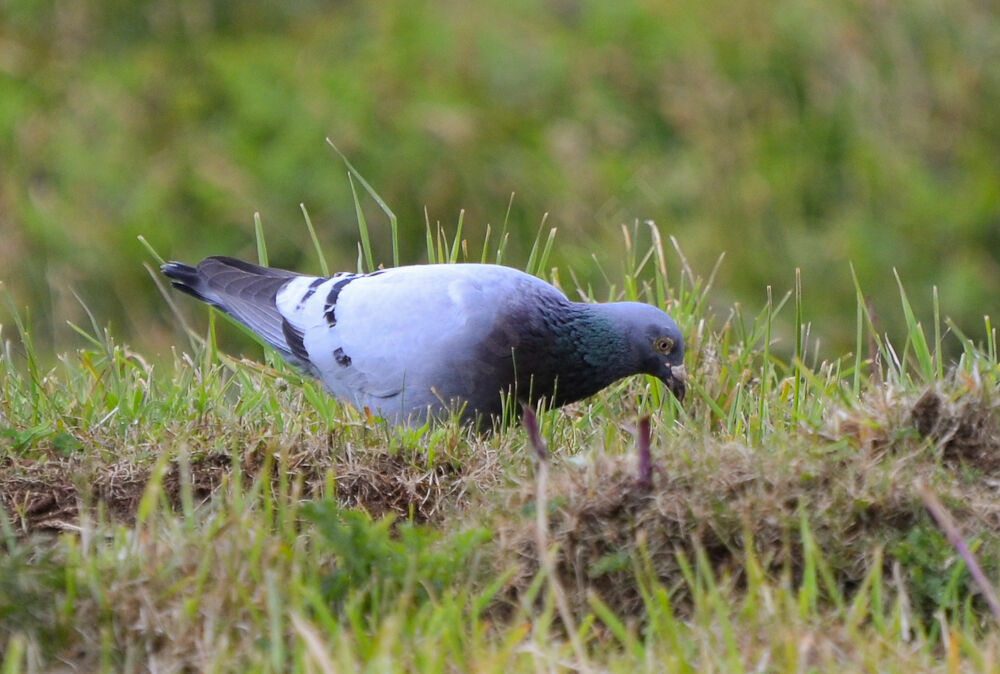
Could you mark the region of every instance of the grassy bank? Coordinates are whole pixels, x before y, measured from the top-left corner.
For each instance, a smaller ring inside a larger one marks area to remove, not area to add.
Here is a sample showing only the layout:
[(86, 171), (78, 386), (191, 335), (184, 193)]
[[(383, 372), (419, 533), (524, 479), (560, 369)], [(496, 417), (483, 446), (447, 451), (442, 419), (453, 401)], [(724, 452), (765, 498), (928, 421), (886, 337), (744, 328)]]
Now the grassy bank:
[[(216, 321), (191, 332), (167, 363), (152, 363), (95, 324), (77, 329), (83, 344), (48, 370), (34, 350), (30, 325), (4, 325), (0, 377), (0, 493), (3, 551), (0, 555), (0, 646), (5, 672), (56, 668), (274, 671), (610, 669), (616, 671), (989, 671), (997, 666), (998, 630), (983, 591), (966, 566), (976, 558), (987, 578), (1000, 578), (1000, 431), (995, 410), (998, 368), (995, 333), (974, 341), (956, 333), (940, 318), (919, 326), (900, 287), (897, 297), (907, 332), (894, 340), (875, 332), (860, 299), (855, 339), (860, 352), (836, 361), (818, 360), (805, 316), (811, 299), (793, 290), (752, 315), (738, 307), (718, 317), (705, 310), (709, 283), (692, 272), (679, 252), (661, 245), (628, 252), (626, 276), (614, 282), (614, 295), (666, 304), (688, 337), (689, 400), (680, 408), (650, 379), (625, 381), (580, 404), (539, 415), (544, 461), (520, 425), (479, 437), (453, 424), (412, 430), (393, 429), (330, 400), (319, 386), (278, 363), (234, 360), (216, 348)], [(797, 328), (792, 360), (778, 359), (771, 348), (774, 316), (783, 315)], [(948, 541), (926, 505), (935, 502), (954, 519), (972, 553), (963, 554)], [(647, 415), (654, 468), (647, 474), (638, 466)], [(463, 245), (429, 237), (436, 254), (462, 256)], [(944, 341), (963, 356), (954, 364), (940, 359)], [(543, 238), (530, 266), (545, 270)], [(586, 294), (557, 273), (567, 292)]]

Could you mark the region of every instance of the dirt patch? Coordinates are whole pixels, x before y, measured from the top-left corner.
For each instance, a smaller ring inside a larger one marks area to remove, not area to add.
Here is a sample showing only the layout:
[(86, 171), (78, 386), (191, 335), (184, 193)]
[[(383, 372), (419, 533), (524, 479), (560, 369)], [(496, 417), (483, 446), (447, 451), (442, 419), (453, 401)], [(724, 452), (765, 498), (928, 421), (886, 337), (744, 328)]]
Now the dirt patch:
[(9, 476), (0, 479), (0, 501), (8, 517), (12, 518), (14, 529), (27, 532), (50, 530), (66, 530), (75, 528), (79, 505), (79, 496), (74, 485), (59, 477), (57, 472), (49, 470), (43, 471), (29, 469), (22, 474)]
[[(787, 524), (797, 511), (797, 505), (754, 476), (733, 474), (725, 483), (701, 490), (691, 479), (659, 476), (650, 490), (640, 488), (632, 460), (621, 457), (604, 457), (593, 469), (561, 471), (552, 481), (549, 497), (550, 525), (549, 547), (557, 545), (556, 569), (565, 592), (580, 615), (585, 615), (588, 595), (593, 591), (620, 616), (642, 616), (646, 609), (636, 578), (635, 560), (645, 560), (654, 578), (673, 588), (682, 576), (677, 554), (682, 551), (693, 564), (697, 554), (704, 554), (714, 570), (742, 573), (744, 533), (752, 530), (755, 545), (764, 553), (766, 568), (780, 570), (788, 561), (782, 543)], [(537, 498), (532, 484), (508, 501), (507, 511), (532, 516), (497, 522), (500, 560), (520, 559), (516, 572), (508, 585), (506, 599), (513, 608), (534, 581), (540, 567), (537, 537), (532, 508)], [(683, 591), (671, 598), (681, 609), (684, 602)]]
[(886, 385), (867, 393), (857, 405), (833, 410), (828, 415), (825, 426), (818, 435), (831, 443), (846, 440), (873, 456), (910, 450), (916, 446), (915, 438), (929, 439), (936, 454), (943, 463), (954, 470), (966, 466), (992, 475), (1000, 471), (1000, 410), (986, 391), (965, 391), (949, 396), (930, 388), (918, 396), (894, 390), (891, 386)]
[(124, 463), (102, 466), (102, 470), (95, 471), (93, 465), (66, 458), (50, 458), (46, 460), (15, 462), (8, 459), (0, 470), (0, 502), (16, 531), (23, 532), (77, 530), (80, 509), (100, 503), (111, 520), (132, 522), (149, 472)]
[[(268, 473), (272, 490), (277, 490), (283, 478), (287, 485), (299, 485), (301, 498), (316, 498), (324, 496), (331, 479), (336, 491), (332, 495), (344, 506), (365, 508), (375, 517), (391, 514), (419, 522), (432, 521), (444, 511), (464, 505), (471, 491), (499, 479), (499, 468), (491, 456), (457, 467), (450, 462), (431, 466), (421, 465), (419, 455), (405, 457), (374, 449), (337, 456), (313, 443), (278, 451), (263, 445), (248, 447), (240, 461), (245, 485)], [(76, 530), (83, 510), (94, 514), (99, 506), (110, 520), (131, 525), (150, 480), (151, 466), (124, 462), (111, 463), (53, 458), (43, 461), (7, 462), (0, 466), (0, 501), (16, 532), (23, 534), (47, 531)], [(231, 455), (212, 451), (189, 459), (185, 465), (175, 459), (165, 468), (162, 485), (167, 503), (179, 511), (187, 483), (195, 507), (217, 496), (224, 484), (234, 476)]]
[[(212, 453), (188, 462), (188, 470), (184, 471), (177, 461), (172, 462), (164, 476), (163, 487), (171, 504), (176, 508), (180, 505), (182, 498), (182, 484), (186, 481), (190, 483), (190, 492), (195, 505), (210, 499), (224, 481), (225, 477), (232, 473), (232, 459), (228, 454), (218, 453)], [(186, 472), (186, 477), (181, 476)]]
[(1000, 470), (1000, 431), (998, 427), (996, 406), (981, 397), (968, 397), (954, 401), (949, 401), (932, 389), (928, 389), (912, 406), (911, 419), (920, 436), (933, 440), (941, 450), (942, 460), (953, 465), (965, 464), (990, 473)]
[[(1000, 506), (994, 499), (967, 499), (971, 485), (944, 469), (923, 449), (875, 455), (844, 448), (840, 454), (808, 453), (809, 446), (770, 454), (734, 445), (703, 449), (717, 454), (718, 459), (659, 457), (664, 467), (648, 491), (639, 488), (633, 457), (607, 456), (584, 468), (565, 465), (554, 468), (548, 491), (549, 533), (545, 549), (557, 549), (555, 564), (561, 587), (579, 616), (588, 613), (588, 597), (595, 592), (617, 615), (642, 619), (648, 608), (641, 592), (651, 580), (670, 590), (671, 605), (682, 615), (691, 607), (691, 591), (677, 553), (681, 553), (692, 569), (708, 568), (717, 581), (745, 588), (749, 558), (764, 575), (788, 578), (794, 587), (802, 581), (807, 557), (801, 527), (808, 521), (809, 537), (838, 586), (846, 592), (863, 582), (876, 558), (883, 559), (887, 576), (891, 575), (894, 546), (914, 535), (940, 538), (913, 486), (922, 480), (934, 483), (968, 531), (991, 538), (1000, 534)], [(516, 559), (514, 574), (506, 588), (499, 614), (506, 617), (523, 604), (541, 568), (535, 518), (536, 486), (530, 483), (509, 494), (490, 526), (496, 531), (498, 567), (506, 569)], [(997, 545), (990, 543), (981, 553), (995, 556)], [(935, 559), (927, 572), (941, 571)], [(941, 538), (940, 547), (948, 555), (948, 546)]]
[(376, 518), (391, 513), (406, 517), (412, 514), (414, 521), (423, 523), (433, 519), (443, 502), (447, 501), (446, 494), (450, 489), (449, 481), (454, 477), (453, 472), (443, 466), (423, 471), (415, 470), (398, 456), (380, 455), (374, 460), (339, 466), (336, 478), (338, 501), (349, 507), (363, 507)]

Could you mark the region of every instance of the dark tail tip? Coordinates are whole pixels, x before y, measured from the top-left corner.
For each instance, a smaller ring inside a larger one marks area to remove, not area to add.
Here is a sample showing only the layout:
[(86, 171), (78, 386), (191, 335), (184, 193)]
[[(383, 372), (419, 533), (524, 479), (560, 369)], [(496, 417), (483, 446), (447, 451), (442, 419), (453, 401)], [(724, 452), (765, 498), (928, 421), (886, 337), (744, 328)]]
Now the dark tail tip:
[(197, 269), (191, 266), (177, 261), (171, 261), (160, 266), (161, 272), (169, 278), (174, 279), (188, 278), (197, 277)]
[(203, 281), (195, 267), (176, 261), (171, 261), (161, 266), (161, 272), (171, 280), (171, 285), (181, 291), (193, 296), (202, 301), (211, 302), (200, 290), (203, 284)]

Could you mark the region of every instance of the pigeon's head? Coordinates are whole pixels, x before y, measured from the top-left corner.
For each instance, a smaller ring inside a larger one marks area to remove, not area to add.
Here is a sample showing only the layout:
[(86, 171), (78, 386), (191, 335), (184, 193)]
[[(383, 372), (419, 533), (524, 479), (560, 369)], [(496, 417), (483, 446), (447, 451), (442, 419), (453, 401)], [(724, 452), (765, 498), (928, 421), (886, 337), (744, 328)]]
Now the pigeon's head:
[(684, 365), (684, 342), (679, 328), (674, 320), (660, 309), (648, 304), (632, 302), (623, 302), (604, 306), (614, 307), (620, 321), (625, 325), (632, 354), (633, 362), (640, 372), (655, 376), (663, 381), (679, 402), (683, 400), (686, 390), (687, 374)]

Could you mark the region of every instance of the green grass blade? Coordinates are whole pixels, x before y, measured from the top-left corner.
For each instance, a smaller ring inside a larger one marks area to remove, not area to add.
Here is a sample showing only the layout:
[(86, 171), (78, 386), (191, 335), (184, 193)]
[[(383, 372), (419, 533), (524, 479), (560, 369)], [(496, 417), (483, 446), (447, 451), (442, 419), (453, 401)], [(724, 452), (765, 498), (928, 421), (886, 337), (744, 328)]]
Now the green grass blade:
[[(897, 282), (908, 332), (907, 337), (907, 344), (912, 344), (920, 368), (921, 374), (925, 382), (933, 381), (935, 370), (924, 332), (919, 322), (917, 321), (905, 291), (898, 272), (895, 268), (893, 272)], [(906, 362), (902, 362), (903, 368)]]
[(255, 212), (253, 217), (254, 221), (254, 226), (258, 257), (258, 263), (262, 266), (268, 266), (268, 256), (261, 218), (259, 212)]
[(773, 318), (774, 314), (773, 305), (772, 287), (770, 285), (766, 287), (767, 299), (765, 314), (763, 350), (763, 356), (761, 368), (761, 390), (758, 405), (757, 422), (759, 437), (763, 437), (767, 407), (768, 394), (770, 387), (773, 369), (770, 362), (770, 352)]
[(138, 235), (137, 238), (138, 240), (150, 255), (156, 260), (158, 265), (162, 265), (166, 263), (165, 259), (161, 257), (143, 235)]
[(348, 177), (357, 216), (360, 239), (361, 237), (359, 256), (362, 252), (368, 268), (363, 268), (359, 260), (359, 272), (374, 271), (375, 267), (367, 223), (355, 186), (353, 176), (349, 172)]
[(936, 378), (940, 381), (944, 376), (941, 325), (941, 320), (938, 288), (935, 284), (932, 291), (933, 295), (934, 329), (935, 336), (934, 347), (934, 361), (936, 365)]
[[(801, 268), (795, 268), (795, 352), (794, 357), (795, 361), (800, 362), (803, 360), (803, 338), (804, 334), (801, 278)], [(800, 392), (802, 377), (798, 366), (794, 370), (793, 414), (797, 419), (799, 412)]]
[(304, 217), (308, 231), (318, 259), (322, 275), (329, 278), (330, 274), (328, 265), (317, 235), (309, 214), (304, 203), (300, 203), (300, 208)]
[(433, 231), (430, 223), (429, 214), (426, 207), (424, 208), (425, 224), (425, 238), (427, 253), (428, 264), (434, 264), (440, 262), (438, 258), (435, 244)]
[[(853, 262), (850, 267), (858, 305), (858, 313), (863, 315), (872, 340), (876, 347), (878, 354), (871, 354), (873, 358), (879, 355), (883, 363), (891, 363), (889, 351), (876, 326), (866, 297), (862, 290)], [(859, 327), (857, 360), (859, 365), (856, 371), (860, 373), (861, 353), (861, 336)], [(881, 376), (881, 372), (877, 371), (878, 364), (873, 362), (871, 366), (876, 376)]]
[(464, 209), (460, 210), (456, 233), (453, 240), (449, 257), (449, 262), (453, 264), (458, 261), (459, 248), (462, 235), (463, 226), (465, 211)]
[[(374, 200), (389, 219), (391, 232), (393, 259), (393, 266), (399, 266), (398, 229), (398, 221), (397, 217), (387, 204), (363, 176), (331, 140), (327, 137), (326, 141), (341, 158), (349, 170), (351, 176), (359, 181), (366, 191)], [(370, 267), (374, 271), (374, 266), (369, 262)], [(357, 205), (357, 196), (355, 192), (355, 201)], [(354, 188), (352, 181), (352, 193)]]
[[(854, 361), (853, 384), (852, 388), (854, 397), (860, 396), (860, 390), (862, 371), (862, 358), (864, 331), (864, 327), (865, 305), (859, 289), (856, 294), (856, 333)], [(851, 269), (857, 288), (857, 281), (852, 264)]]
[(480, 263), (486, 263), (488, 258), (489, 244), (492, 232), (491, 226), (487, 222), (486, 228), (480, 260)]
[(23, 671), (31, 671), (23, 668), (27, 648), (25, 635), (18, 632), (8, 636), (4, 648), (0, 650), (3, 655), (2, 666), (0, 666), (0, 671), (3, 674), (17, 674)]
[(496, 264), (503, 264), (503, 260), (508, 239), (508, 228), (515, 194), (513, 191), (510, 196), (498, 240), (498, 245), (496, 255)]
[(541, 245), (542, 234), (549, 214), (545, 212), (541, 222), (530, 252), (528, 260), (525, 266), (525, 271), (530, 274), (536, 275), (540, 275), (541, 270), (547, 256), (547, 251), (551, 249), (551, 243), (555, 235), (555, 227), (550, 231), (545, 244)]
[(633, 637), (623, 622), (605, 602), (594, 592), (588, 592), (586, 599), (590, 608), (618, 641), (622, 647), (632, 652), (634, 657), (641, 658), (642, 654), (641, 646)]

